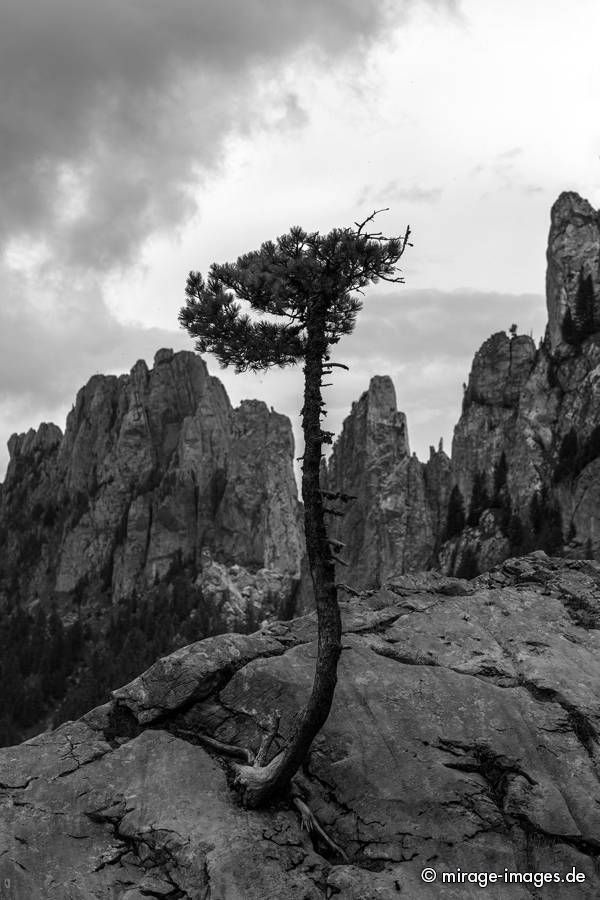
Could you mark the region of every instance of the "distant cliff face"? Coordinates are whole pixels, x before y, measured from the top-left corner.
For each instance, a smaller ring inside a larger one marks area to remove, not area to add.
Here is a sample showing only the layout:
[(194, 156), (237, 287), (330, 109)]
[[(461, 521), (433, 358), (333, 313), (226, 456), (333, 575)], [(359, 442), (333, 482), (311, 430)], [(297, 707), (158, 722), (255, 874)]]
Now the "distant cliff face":
[[(551, 356), (569, 355), (569, 318), (574, 331), (584, 330), (593, 323), (585, 321), (592, 311), (597, 323), (600, 312), (600, 216), (587, 201), (574, 192), (563, 192), (551, 209), (551, 227), (548, 241), (546, 289), (548, 313), (547, 345)], [(585, 310), (586, 298), (592, 309)], [(565, 317), (567, 322), (565, 335)], [(586, 281), (590, 288), (585, 288)]]
[(350, 563), (349, 569), (339, 570), (339, 577), (355, 587), (371, 588), (384, 583), (391, 575), (428, 568), (433, 564), (438, 517), (437, 498), (447, 492), (448, 477), (442, 452), (439, 463), (433, 457), (429, 464), (429, 484), (436, 482), (435, 490), (429, 492), (424, 466), (410, 452), (405, 414), (397, 410), (394, 387), (389, 377), (376, 377), (371, 380), (369, 388), (353, 406), (324, 471), (323, 485), (331, 492), (342, 491), (356, 497), (345, 505), (343, 518), (332, 518), (329, 532), (345, 546), (339, 553)]
[[(552, 208), (547, 258), (548, 331), (538, 349), (530, 337), (495, 333), (476, 352), (453, 442), (451, 461), (440, 448), (424, 465), (410, 452), (405, 415), (397, 410), (393, 385), (388, 377), (375, 377), (350, 412), (323, 473), (323, 487), (356, 496), (330, 524), (330, 534), (344, 545), (339, 554), (349, 565), (339, 571), (339, 578), (358, 588), (377, 586), (393, 575), (433, 567), (469, 577), (511, 555), (539, 548), (579, 556), (600, 555), (600, 217), (587, 202), (574, 193), (562, 193)], [(258, 401), (246, 401), (233, 411), (223, 388), (196, 355), (162, 350), (151, 371), (140, 361), (127, 377), (95, 376), (79, 394), (64, 435), (52, 424), (10, 439), (11, 462), (0, 495), (0, 535), (3, 547), (2, 590), (31, 600), (38, 596), (79, 596), (102, 587), (114, 598), (128, 596), (185, 565), (201, 574), (203, 549), (221, 567), (241, 566), (251, 575), (264, 568), (285, 575), (282, 602), (302, 573), (302, 605), (310, 594), (310, 579), (302, 566), (303, 542), (292, 465), (293, 452), (290, 423)], [(223, 595), (236, 593), (240, 573), (224, 573)], [(261, 593), (257, 581), (244, 595)]]
[(263, 569), (275, 570), (286, 579), (288, 593), (300, 573), (302, 542), (298, 526), (298, 501), (292, 466), (293, 440), (289, 420), (256, 401), (245, 401), (233, 410), (221, 382), (210, 376), (202, 359), (192, 352), (158, 351), (151, 370), (140, 360), (127, 376), (94, 376), (79, 393), (67, 420), (65, 435), (53, 424), (13, 437), (9, 441), (10, 460), (5, 481), (0, 490), (1, 571), (3, 595), (30, 602), (35, 599), (76, 597), (79, 602), (101, 586), (114, 602), (161, 580), (183, 567), (201, 575), (203, 551), (225, 566), (239, 565), (251, 574)]
[(545, 338), (538, 349), (530, 337), (499, 332), (491, 336), (476, 353), (464, 397), (462, 414), (455, 428), (451, 461), (442, 453), (433, 453), (425, 466), (410, 456), (404, 414), (397, 412), (390, 379), (374, 379), (368, 392), (353, 407), (327, 467), (327, 486), (358, 495), (335, 526), (350, 565), (348, 581), (363, 586), (381, 585), (389, 575), (431, 566), (468, 577), (485, 570), (509, 556), (540, 548), (577, 557), (600, 556), (600, 215), (576, 193), (562, 193), (552, 208), (548, 248), (547, 294), (548, 324)]
[(455, 430), (451, 464), (468, 507), (473, 501), (474, 479), (479, 473), (485, 480), (488, 510), (496, 510), (495, 548), (487, 558), (482, 533), (485, 514), (470, 535), (462, 535), (459, 558), (468, 547), (482, 569), (511, 553), (540, 547), (573, 556), (596, 556), (600, 549), (600, 315), (600, 217), (587, 202), (574, 193), (563, 193), (552, 207), (547, 256), (547, 296), (548, 324), (545, 339), (536, 351), (530, 338), (493, 335), (476, 354), (464, 402), (463, 413)]

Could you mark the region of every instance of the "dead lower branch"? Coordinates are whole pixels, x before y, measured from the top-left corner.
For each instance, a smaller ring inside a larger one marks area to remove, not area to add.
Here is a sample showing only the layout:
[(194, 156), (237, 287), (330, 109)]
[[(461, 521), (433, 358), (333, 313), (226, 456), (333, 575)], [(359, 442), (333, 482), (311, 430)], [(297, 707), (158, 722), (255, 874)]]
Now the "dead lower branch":
[(331, 553), (331, 558), (336, 562), (346, 567), (349, 567), (349, 563), (338, 556), (334, 553)]
[(345, 543), (339, 540), (331, 538), (328, 539), (328, 544), (335, 550), (340, 550), (344, 548), (346, 546)]
[(326, 489), (321, 489), (320, 492), (322, 496), (329, 500), (339, 500), (345, 503), (357, 499), (357, 496), (349, 494), (339, 491), (330, 491)]
[(353, 596), (357, 597), (361, 596), (360, 592), (345, 583), (341, 582), (336, 582), (336, 588), (345, 592)]

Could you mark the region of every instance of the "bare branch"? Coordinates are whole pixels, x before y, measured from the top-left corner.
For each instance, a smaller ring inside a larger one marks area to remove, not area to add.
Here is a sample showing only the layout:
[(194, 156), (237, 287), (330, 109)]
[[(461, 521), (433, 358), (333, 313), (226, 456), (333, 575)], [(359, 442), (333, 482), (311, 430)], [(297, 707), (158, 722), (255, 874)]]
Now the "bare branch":
[(403, 276), (391, 276), (379, 275), (378, 278), (383, 281), (394, 283), (398, 283), (402, 284), (405, 283)]
[(360, 223), (356, 222), (354, 223), (357, 227), (357, 234), (361, 234), (362, 230), (366, 224), (374, 219), (376, 215), (380, 213), (380, 212), (389, 211), (389, 208), (383, 208), (375, 211), (362, 222)]
[(357, 597), (360, 596), (360, 592), (349, 586), (345, 583), (341, 582), (336, 583), (336, 588)]
[(334, 550), (338, 550), (343, 549), (346, 545), (342, 542), (336, 539), (331, 539), (331, 537), (328, 541), (329, 545), (333, 547)]
[(349, 563), (336, 555), (335, 553), (331, 553), (331, 558), (336, 562), (346, 567), (349, 567)]
[(343, 502), (347, 502), (358, 499), (356, 495), (347, 494), (343, 492), (339, 491), (330, 491), (325, 489), (321, 489), (320, 492), (322, 496), (329, 500), (340, 500)]
[(409, 243), (409, 237), (411, 233), (410, 226), (407, 226), (406, 230), (401, 247), (401, 256), (404, 252), (407, 245), (411, 247), (414, 245), (411, 243)]

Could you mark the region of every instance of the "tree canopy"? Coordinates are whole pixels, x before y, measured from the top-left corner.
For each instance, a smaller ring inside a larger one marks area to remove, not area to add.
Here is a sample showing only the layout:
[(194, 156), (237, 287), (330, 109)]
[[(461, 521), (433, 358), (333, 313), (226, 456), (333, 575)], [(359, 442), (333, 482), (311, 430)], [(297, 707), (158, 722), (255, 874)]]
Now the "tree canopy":
[[(337, 228), (324, 235), (317, 232), (308, 233), (297, 225), (274, 241), (264, 242), (259, 249), (240, 256), (235, 263), (213, 264), (206, 279), (197, 271), (190, 272), (185, 289), (186, 304), (179, 313), (179, 322), (196, 341), (197, 351), (214, 353), (223, 366), (233, 366), (237, 372), (292, 365), (305, 357), (309, 338), (307, 327), (309, 312), (319, 298), (324, 310), (324, 336), (328, 346), (337, 343), (342, 335), (352, 333), (362, 303), (356, 295), (368, 284), (383, 280), (398, 282), (404, 280), (396, 274), (398, 261), (408, 243), (409, 229), (402, 238), (385, 238), (379, 233), (367, 233), (364, 228), (372, 216), (354, 228)], [(274, 321), (270, 318), (256, 319), (241, 310), (244, 300), (257, 313), (270, 317), (284, 317), (285, 321)]]

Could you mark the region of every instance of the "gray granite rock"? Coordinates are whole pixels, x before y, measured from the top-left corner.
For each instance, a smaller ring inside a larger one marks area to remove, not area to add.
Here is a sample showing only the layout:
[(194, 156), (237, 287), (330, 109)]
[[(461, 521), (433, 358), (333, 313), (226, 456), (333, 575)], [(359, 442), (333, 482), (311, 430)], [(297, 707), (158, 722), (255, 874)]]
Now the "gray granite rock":
[[(404, 895), (414, 900), (481, 897), (479, 884), (441, 884), (443, 872), (581, 872), (585, 882), (543, 885), (544, 898), (596, 898), (600, 891), (597, 862), (600, 851), (600, 566), (537, 554), (511, 560), (470, 582), (435, 574), (398, 576), (383, 589), (343, 602), (344, 638), (332, 715), (313, 744), (302, 778), (307, 801), (348, 859), (309, 838), (285, 798), (263, 811), (242, 811), (227, 782), (227, 763), (201, 743), (201, 735), (256, 748), (268, 714), (277, 706), (283, 715), (275, 748), (284, 740), (311, 686), (315, 654), (315, 614), (286, 623), (273, 623), (250, 637), (225, 635), (199, 642), (163, 660), (81, 720), (0, 753), (0, 885), (9, 883), (13, 900), (167, 897), (260, 900), (283, 897), (373, 900)], [(531, 884), (498, 884), (486, 887), (484, 895), (500, 900), (532, 897)], [(427, 886), (419, 875), (427, 865), (438, 870), (438, 883)]]
[(0, 487), (0, 529), (3, 533), (0, 592), (27, 605), (34, 600), (76, 596), (79, 603), (89, 597), (91, 584), (106, 591), (113, 603), (158, 581), (169, 580), (170, 573), (186, 565), (200, 574), (203, 549), (224, 565), (242, 567), (249, 575), (263, 569), (280, 574), (289, 596), (300, 575), (303, 541), (298, 525), (299, 505), (293, 471), (294, 448), (290, 421), (258, 401), (245, 401), (233, 410), (221, 382), (209, 375), (204, 361), (195, 353), (158, 350), (152, 370), (140, 359), (127, 376), (94, 376), (80, 392), (68, 417), (65, 434), (52, 424), (9, 439), (10, 460), (5, 481)]
[(342, 491), (356, 498), (342, 507), (344, 518), (331, 520), (331, 535), (345, 544), (341, 554), (349, 563), (349, 569), (340, 569), (339, 577), (356, 587), (372, 587), (380, 585), (389, 575), (427, 568), (432, 564), (435, 543), (434, 520), (439, 511), (430, 508), (422, 463), (410, 452), (405, 415), (397, 410), (394, 387), (389, 377), (374, 377), (368, 389), (352, 407), (324, 471), (323, 486), (331, 492)]

